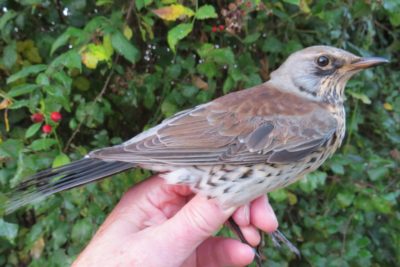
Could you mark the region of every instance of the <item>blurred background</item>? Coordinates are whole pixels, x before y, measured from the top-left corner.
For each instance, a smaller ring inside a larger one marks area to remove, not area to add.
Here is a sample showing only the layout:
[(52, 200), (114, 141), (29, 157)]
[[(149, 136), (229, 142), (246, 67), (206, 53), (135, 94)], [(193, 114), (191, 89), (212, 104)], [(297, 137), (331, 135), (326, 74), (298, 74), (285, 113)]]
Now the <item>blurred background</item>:
[[(268, 80), (270, 73), (292, 52), (307, 46), (322, 44), (342, 48), (361, 56), (381, 56), (389, 59), (391, 64), (365, 71), (352, 79), (346, 88), (347, 134), (342, 147), (323, 167), (292, 186), (269, 194), (270, 200), (279, 218), (281, 229), (301, 251), (302, 257), (298, 258), (286, 249), (275, 249), (268, 241), (265, 251), (269, 266), (398, 266), (400, 259), (400, 215), (399, 206), (400, 184), (400, 75), (399, 71), (400, 41), (400, 0), (379, 1), (365, 0), (334, 1), (322, 0), (239, 1), (109, 0), (88, 1), (84, 0), (0, 0), (0, 189), (0, 202), (6, 202), (6, 192), (27, 176), (50, 166), (58, 166), (80, 158), (92, 149), (118, 144), (177, 112), (233, 91), (244, 89)], [(94, 184), (64, 192), (8, 215), (0, 210), (0, 266), (68, 266), (83, 248), (121, 196), (131, 185), (151, 174), (141, 170), (135, 170)]]

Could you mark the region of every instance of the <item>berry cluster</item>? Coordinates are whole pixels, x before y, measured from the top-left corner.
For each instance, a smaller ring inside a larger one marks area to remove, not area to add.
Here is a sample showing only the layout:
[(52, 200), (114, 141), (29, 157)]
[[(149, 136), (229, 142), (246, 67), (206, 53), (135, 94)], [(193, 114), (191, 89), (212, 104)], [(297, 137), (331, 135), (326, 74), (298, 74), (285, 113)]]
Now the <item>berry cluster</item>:
[[(44, 121), (45, 119), (44, 115), (43, 114), (38, 112), (31, 115), (31, 120), (35, 123), (40, 123)], [(50, 113), (50, 119), (55, 123), (57, 123), (61, 121), (62, 117), (61, 113), (55, 111)], [(53, 127), (50, 124), (46, 123), (42, 126), (42, 131), (44, 134), (48, 134), (52, 132)]]
[(211, 30), (213, 31), (211, 32), (215, 32), (214, 33), (219, 31), (221, 31), (219, 32), (224, 31), (225, 27), (224, 25), (217, 25), (219, 26), (213, 25)]

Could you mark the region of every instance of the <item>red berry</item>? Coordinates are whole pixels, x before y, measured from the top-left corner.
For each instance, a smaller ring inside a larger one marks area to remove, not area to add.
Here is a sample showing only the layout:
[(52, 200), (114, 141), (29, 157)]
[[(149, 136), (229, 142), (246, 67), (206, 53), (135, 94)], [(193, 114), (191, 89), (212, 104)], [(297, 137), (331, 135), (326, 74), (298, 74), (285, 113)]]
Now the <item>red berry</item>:
[(218, 30), (217, 26), (212, 26), (212, 32), (217, 32)]
[(58, 112), (54, 111), (56, 112), (52, 112), (50, 115), (51, 120), (55, 122), (59, 122), (62, 118), (62, 115)]
[(224, 25), (219, 25), (219, 29), (220, 31), (224, 31), (225, 27)]
[(44, 119), (44, 118), (43, 114), (39, 113), (35, 113), (31, 115), (31, 119), (34, 123), (38, 123), (43, 121)]
[(43, 133), (47, 134), (51, 133), (52, 129), (52, 126), (48, 124), (44, 124), (46, 125), (43, 125), (42, 130)]

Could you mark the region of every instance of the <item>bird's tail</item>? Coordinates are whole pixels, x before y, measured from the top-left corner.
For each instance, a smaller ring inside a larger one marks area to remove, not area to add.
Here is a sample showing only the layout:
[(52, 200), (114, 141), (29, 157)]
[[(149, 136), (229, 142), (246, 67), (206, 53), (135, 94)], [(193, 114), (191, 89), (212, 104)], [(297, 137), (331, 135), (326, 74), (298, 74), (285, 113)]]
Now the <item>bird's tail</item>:
[(116, 161), (104, 161), (99, 159), (89, 158), (85, 158), (60, 167), (45, 170), (29, 177), (25, 180), (9, 193), (9, 199), (5, 206), (6, 213), (10, 213), (21, 207), (58, 192), (86, 184), (124, 171), (135, 167), (135, 165), (131, 163)]

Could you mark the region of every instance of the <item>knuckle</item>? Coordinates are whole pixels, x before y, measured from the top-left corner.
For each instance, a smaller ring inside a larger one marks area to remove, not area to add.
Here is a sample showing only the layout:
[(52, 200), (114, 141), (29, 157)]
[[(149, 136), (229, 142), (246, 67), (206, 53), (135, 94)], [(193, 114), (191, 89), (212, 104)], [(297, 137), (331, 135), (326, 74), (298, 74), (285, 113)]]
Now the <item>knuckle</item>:
[(185, 219), (190, 229), (195, 232), (198, 236), (205, 238), (209, 236), (213, 233), (214, 229), (213, 225), (211, 222), (209, 217), (197, 207), (192, 206), (191, 208), (187, 210), (188, 211), (184, 213)]

